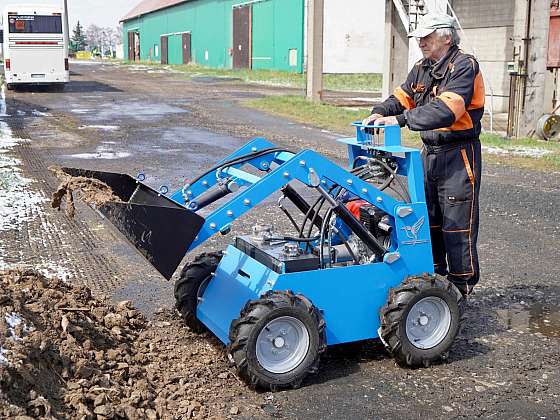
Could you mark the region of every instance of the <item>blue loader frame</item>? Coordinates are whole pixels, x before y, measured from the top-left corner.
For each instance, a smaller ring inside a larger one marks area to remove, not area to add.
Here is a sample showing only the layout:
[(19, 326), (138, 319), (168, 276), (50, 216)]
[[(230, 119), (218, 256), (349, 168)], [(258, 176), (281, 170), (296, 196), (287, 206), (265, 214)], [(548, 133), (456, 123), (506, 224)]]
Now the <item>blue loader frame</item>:
[[(368, 157), (376, 150), (390, 154), (398, 163), (398, 174), (407, 177), (410, 202), (399, 201), (313, 151), (305, 150), (295, 154), (284, 151), (263, 156), (244, 163), (266, 172), (274, 162), (278, 166), (261, 177), (242, 170), (239, 164), (224, 168), (218, 173), (212, 172), (175, 192), (170, 199), (196, 212), (198, 198), (217, 183), (227, 179), (243, 189), (232, 199), (206, 216), (203, 226), (186, 252), (190, 252), (218, 232), (228, 232), (233, 221), (250, 210), (291, 181), (297, 180), (313, 188), (338, 184), (354, 195), (374, 205), (389, 215), (393, 223), (391, 246), (381, 262), (292, 273), (277, 273), (231, 245), (226, 249), (213, 277), (199, 301), (197, 316), (224, 344), (230, 344), (228, 334), (232, 321), (236, 320), (247, 302), (259, 298), (271, 290), (289, 290), (307, 297), (322, 312), (326, 325), (327, 344), (332, 345), (379, 337), (380, 309), (387, 303), (389, 291), (410, 276), (434, 273), (428, 216), (425, 200), (422, 164), (419, 150), (400, 145), (400, 128), (396, 126), (372, 126), (373, 129), (384, 130), (384, 144), (375, 146), (371, 141), (371, 136), (358, 126), (356, 137), (338, 140), (348, 146), (349, 166), (361, 157)], [(227, 161), (245, 154), (273, 147), (273, 143), (258, 137), (222, 161)]]

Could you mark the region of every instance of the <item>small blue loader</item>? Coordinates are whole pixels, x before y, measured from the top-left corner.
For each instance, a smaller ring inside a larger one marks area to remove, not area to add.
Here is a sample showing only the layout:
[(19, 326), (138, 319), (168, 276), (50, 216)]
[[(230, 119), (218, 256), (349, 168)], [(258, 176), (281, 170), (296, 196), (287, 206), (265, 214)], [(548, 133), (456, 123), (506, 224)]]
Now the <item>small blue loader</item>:
[(298, 387), (306, 376), (317, 371), (321, 354), (331, 345), (379, 338), (401, 366), (427, 366), (446, 354), (458, 332), (463, 298), (459, 291), (445, 279), (434, 275), (428, 215), (425, 200), (422, 164), (419, 150), (402, 146), (399, 126), (365, 126), (355, 122), (356, 136), (338, 140), (348, 146), (349, 166), (346, 170), (312, 150), (295, 152), (276, 146), (262, 138), (256, 138), (215, 165), (168, 197), (168, 188), (153, 189), (143, 183), (144, 177), (80, 169), (62, 168), (68, 175), (94, 178), (106, 183), (121, 200), (108, 202), (96, 209), (115, 225), (165, 278), (171, 278), (185, 255), (218, 233), (228, 235), (234, 221), (279, 191), (278, 206), (287, 219), (292, 233), (279, 233), (272, 225), (256, 225), (249, 233), (237, 237), (225, 250), (201, 254), (185, 265), (175, 285), (176, 305), (189, 327), (195, 330), (209, 330), (226, 345), (229, 359), (251, 386), (264, 388)]

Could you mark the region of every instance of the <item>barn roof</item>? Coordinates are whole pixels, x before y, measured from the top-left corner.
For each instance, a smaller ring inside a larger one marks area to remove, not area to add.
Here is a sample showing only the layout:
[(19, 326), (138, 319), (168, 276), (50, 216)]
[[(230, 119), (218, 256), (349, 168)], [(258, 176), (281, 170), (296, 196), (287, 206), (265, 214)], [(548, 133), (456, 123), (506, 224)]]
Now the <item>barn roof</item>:
[(125, 16), (120, 19), (121, 22), (129, 20), (133, 18), (141, 16), (149, 13), (176, 5), (182, 3), (189, 1), (190, 0), (143, 0), (129, 12)]

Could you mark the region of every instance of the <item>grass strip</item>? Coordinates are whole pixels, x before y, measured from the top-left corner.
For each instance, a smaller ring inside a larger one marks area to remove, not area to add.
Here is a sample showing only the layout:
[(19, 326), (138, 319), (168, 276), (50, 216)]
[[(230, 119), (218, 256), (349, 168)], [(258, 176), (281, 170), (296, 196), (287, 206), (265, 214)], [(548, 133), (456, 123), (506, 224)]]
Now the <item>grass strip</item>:
[[(120, 61), (119, 64), (124, 65), (144, 65), (155, 68), (160, 67), (168, 68), (183, 73), (189, 78), (202, 76), (213, 77), (236, 78), (249, 83), (259, 83), (276, 86), (299, 88), (303, 89), (306, 85), (305, 74), (301, 74), (290, 72), (261, 69), (227, 69), (211, 68), (196, 64), (180, 65), (173, 64), (169, 65), (163, 65), (159, 63), (149, 62), (138, 62)], [(324, 74), (324, 86), (326, 90), (345, 91), (368, 92), (377, 92), (381, 90), (382, 82), (382, 74), (376, 73), (360, 73), (356, 74)]]

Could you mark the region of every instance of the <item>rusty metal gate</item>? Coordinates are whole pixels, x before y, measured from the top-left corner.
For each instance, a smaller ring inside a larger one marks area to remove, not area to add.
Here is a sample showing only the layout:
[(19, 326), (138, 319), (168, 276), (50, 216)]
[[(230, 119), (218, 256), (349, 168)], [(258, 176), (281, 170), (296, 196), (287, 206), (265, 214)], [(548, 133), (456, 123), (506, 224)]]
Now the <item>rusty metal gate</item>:
[(233, 11), (233, 69), (247, 68), (251, 68), (251, 31), (252, 9), (251, 4), (234, 8)]
[(160, 40), (161, 46), (161, 64), (168, 64), (168, 36), (161, 36)]
[(183, 64), (189, 64), (191, 61), (191, 34), (192, 33), (188, 32), (182, 34), (182, 44), (183, 60)]

